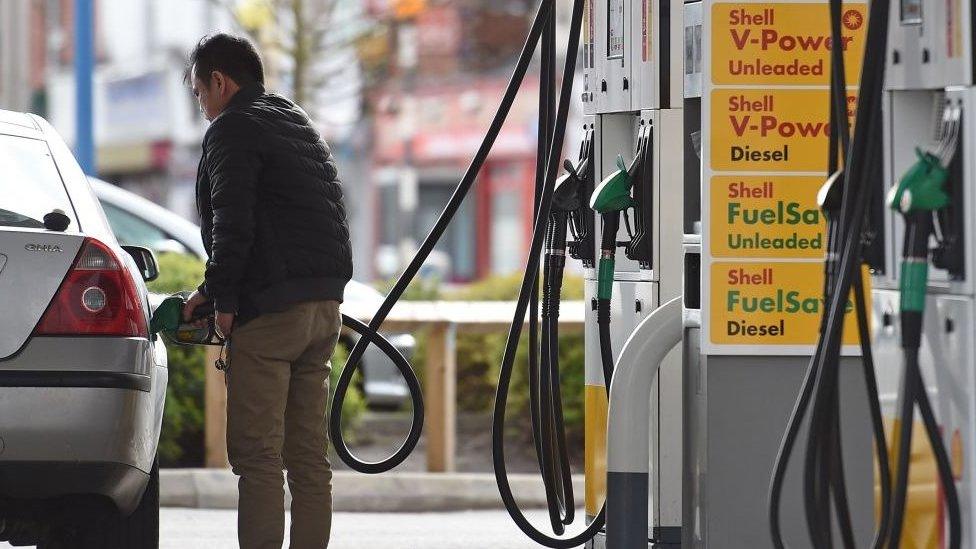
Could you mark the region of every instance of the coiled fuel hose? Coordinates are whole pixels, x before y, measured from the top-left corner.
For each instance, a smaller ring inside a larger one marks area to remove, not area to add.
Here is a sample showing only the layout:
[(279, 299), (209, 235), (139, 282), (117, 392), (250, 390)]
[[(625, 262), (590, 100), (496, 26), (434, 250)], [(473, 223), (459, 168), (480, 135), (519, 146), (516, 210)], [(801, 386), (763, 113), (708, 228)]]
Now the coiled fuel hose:
[[(495, 475), (500, 494), (507, 510), (518, 527), (535, 542), (548, 547), (567, 548), (579, 546), (595, 536), (603, 528), (606, 510), (601, 510), (596, 518), (581, 532), (569, 538), (556, 538), (539, 531), (527, 519), (518, 506), (511, 491), (504, 455), (505, 416), (515, 357), (522, 330), (522, 326), (531, 298), (533, 287), (539, 273), (540, 259), (550, 226), (548, 222), (552, 209), (555, 191), (555, 182), (559, 164), (558, 160), (562, 150), (574, 76), (581, 29), (584, 0), (574, 0), (568, 46), (552, 140), (546, 159), (546, 170), (526, 266), (500, 369), (499, 382), (494, 405), (492, 432)], [(552, 347), (556, 342), (549, 342), (549, 353), (553, 352)], [(573, 502), (565, 501), (566, 507), (571, 506)]]
[[(851, 548), (854, 544), (841, 460), (839, 400), (838, 396), (839, 364), (844, 319), (848, 296), (853, 285), (872, 423), (879, 459), (886, 451), (870, 348), (864, 290), (859, 281), (861, 274), (864, 218), (879, 179), (878, 167), (882, 161), (881, 140), (876, 138), (882, 131), (881, 105), (887, 44), (887, 28), (890, 6), (884, 2), (870, 3), (869, 22), (854, 135), (849, 144), (846, 117), (846, 95), (840, 50), (834, 51), (831, 90), (832, 127), (836, 128), (831, 140), (830, 162), (836, 189), (826, 188), (820, 201), (830, 222), (824, 291), (827, 307), (817, 346), (807, 371), (778, 454), (770, 486), (769, 511), (771, 536), (775, 547), (784, 548), (779, 508), (787, 464), (809, 404), (814, 403), (808, 435), (804, 472), (804, 488), (806, 519), (810, 539), (815, 547), (832, 547), (831, 496), (839, 521), (838, 525), (844, 547)], [(840, 33), (840, 0), (831, 0), (831, 31), (837, 40)], [(887, 512), (882, 512), (882, 526), (875, 538), (874, 547), (884, 547)], [(839, 136), (845, 157), (844, 172), (837, 172), (837, 140)], [(887, 500), (889, 490), (882, 481), (882, 501)], [(881, 460), (881, 472), (887, 471), (886, 460)], [(840, 194), (839, 207), (831, 203)]]
[[(349, 467), (359, 472), (373, 474), (385, 472), (401, 464), (415, 448), (420, 437), (424, 420), (424, 411), (421, 387), (408, 361), (391, 345), (381, 346), (407, 381), (413, 407), (413, 416), (409, 433), (403, 443), (391, 456), (379, 461), (367, 462), (352, 454), (343, 437), (341, 427), (342, 405), (356, 369), (360, 367), (362, 358), (367, 346), (372, 343), (380, 344), (384, 341), (378, 332), (394, 305), (401, 297), (446, 230), (474, 183), (488, 155), (515, 100), (553, 5), (553, 0), (542, 0), (500, 104), (479, 148), (445, 207), (413, 258), (399, 277), (368, 325), (344, 316), (344, 324), (364, 336), (354, 345), (338, 379), (330, 409), (329, 433), (337, 455)], [(566, 80), (572, 82), (572, 72)], [(578, 38), (573, 48), (578, 48)]]
[[(558, 311), (562, 280), (561, 268), (555, 275), (555, 257), (558, 253), (558, 229), (560, 222), (565, 229), (566, 218), (554, 200), (553, 211), (548, 219), (543, 280), (541, 346), (539, 336), (539, 306), (538, 283), (534, 284), (530, 298), (528, 325), (528, 343), (529, 403), (533, 437), (538, 465), (543, 482), (549, 519), (554, 533), (561, 535), (565, 530), (564, 526), (573, 522), (575, 513), (571, 474), (565, 440), (558, 357)], [(549, 11), (541, 39), (539, 103), (535, 196), (533, 204), (533, 218), (538, 216), (541, 194), (544, 187), (548, 154), (553, 138), (553, 124), (556, 115), (555, 74), (556, 57), (555, 46), (555, 9)], [(578, 186), (573, 181), (561, 186), (560, 182), (567, 181), (564, 176), (556, 184), (556, 197), (561, 189), (574, 194)], [(561, 247), (565, 249), (565, 230)]]
[[(571, 482), (563, 435), (558, 369), (558, 288), (564, 261), (566, 217), (557, 215), (549, 223), (559, 155), (562, 149), (581, 30), (584, 0), (574, 0), (568, 49), (557, 111), (551, 121), (541, 189), (537, 202), (532, 244), (501, 369), (493, 416), (493, 458), (496, 479), (503, 502), (516, 524), (534, 541), (550, 547), (575, 547), (592, 538), (604, 525), (604, 511), (581, 533), (566, 539), (553, 538), (535, 529), (520, 511), (511, 492), (504, 461), (504, 418), (514, 359), (524, 317), (536, 284), (542, 245), (546, 239), (550, 245), (550, 275), (547, 279), (548, 298), (543, 301), (544, 317), (542, 365), (547, 379), (538, 378), (538, 401), (534, 408), (534, 433), (539, 443), (541, 463), (546, 463), (547, 499), (555, 503), (554, 524), (568, 524), (574, 517)], [(410, 433), (400, 448), (389, 458), (376, 462), (365, 462), (352, 455), (341, 436), (341, 405), (354, 372), (359, 365), (366, 346), (374, 342), (392, 358), (399, 353), (380, 336), (377, 331), (444, 233), (474, 182), (510, 110), (543, 31), (553, 26), (554, 0), (542, 0), (501, 103), (478, 151), (434, 226), (368, 325), (344, 317), (344, 322), (363, 336), (353, 348), (337, 383), (330, 416), (330, 433), (339, 458), (355, 470), (366, 473), (382, 473), (401, 463), (417, 444), (423, 422), (422, 395), (418, 384), (410, 383), (416, 378), (405, 359), (393, 360), (408, 381), (414, 406), (414, 417)]]

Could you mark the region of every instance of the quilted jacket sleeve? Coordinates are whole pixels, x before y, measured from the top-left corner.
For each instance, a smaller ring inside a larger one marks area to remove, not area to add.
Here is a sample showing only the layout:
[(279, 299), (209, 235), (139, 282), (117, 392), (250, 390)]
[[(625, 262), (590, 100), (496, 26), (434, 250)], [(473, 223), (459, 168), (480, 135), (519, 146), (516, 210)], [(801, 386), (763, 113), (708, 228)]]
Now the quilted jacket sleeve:
[(204, 139), (208, 173), (211, 183), (211, 202), (213, 211), (212, 250), (206, 269), (204, 285), (207, 297), (213, 299), (217, 312), (237, 313), (240, 282), (249, 261), (255, 230), (255, 206), (258, 182), (263, 162), (259, 143), (260, 133), (257, 124), (239, 113), (228, 113), (214, 121)]

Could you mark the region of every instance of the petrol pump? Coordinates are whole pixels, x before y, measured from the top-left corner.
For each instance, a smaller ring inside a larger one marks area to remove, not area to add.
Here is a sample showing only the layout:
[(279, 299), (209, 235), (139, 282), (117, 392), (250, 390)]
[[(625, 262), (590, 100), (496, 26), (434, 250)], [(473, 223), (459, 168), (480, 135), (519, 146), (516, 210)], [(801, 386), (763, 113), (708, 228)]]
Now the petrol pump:
[[(953, 500), (941, 473), (948, 467), (956, 489), (963, 547), (973, 546), (975, 456), (976, 380), (974, 347), (974, 275), (973, 220), (974, 195), (973, 112), (976, 102), (973, 9), (968, 3), (905, 0), (891, 3), (884, 109), (884, 184), (890, 204), (878, 226), (886, 244), (873, 280), (874, 342), (882, 407), (887, 425), (893, 433), (892, 460), (898, 470), (900, 450), (911, 452), (907, 478), (895, 478), (895, 498), (902, 483), (909, 497), (899, 505), (903, 523), (898, 533), (904, 546), (922, 546), (932, 540), (950, 541), (953, 535)], [(922, 404), (911, 414), (913, 384), (915, 395), (928, 397), (931, 417), (927, 419)], [(930, 428), (936, 428), (935, 441), (925, 440)], [(918, 372), (913, 383), (909, 373)]]
[[(593, 241), (595, 262), (585, 270), (586, 329), (585, 334), (585, 510), (589, 520), (596, 516), (604, 502), (606, 479), (607, 380), (624, 344), (636, 325), (664, 303), (682, 294), (681, 242), (684, 201), (682, 148), (678, 136), (683, 133), (682, 79), (684, 38), (681, 32), (681, 2), (674, 0), (587, 0), (582, 52), (584, 125), (592, 131), (596, 189), (590, 197), (595, 233)], [(667, 359), (649, 396), (651, 405), (649, 467), (654, 473), (649, 482), (649, 527), (645, 537), (665, 547), (676, 547), (680, 540), (681, 512), (681, 423), (682, 407), (680, 358), (676, 352)], [(612, 185), (625, 181), (628, 188), (624, 202), (605, 201)], [(605, 540), (602, 532), (587, 546), (603, 548)]]
[[(542, 49), (540, 148), (532, 241), (500, 371), (493, 421), (493, 463), (501, 497), (516, 525), (532, 539), (548, 547), (834, 547), (875, 547), (922, 546), (945, 538), (953, 548), (973, 534), (976, 455), (976, 331), (974, 155), (968, 153), (976, 98), (973, 7), (953, 0), (809, 1), (576, 0), (557, 102), (553, 0), (542, 0), (501, 105), (473, 162), (432, 230), (351, 354), (353, 365), (447, 227), (485, 160), (537, 47)], [(563, 535), (574, 518), (573, 493), (561, 430), (557, 342), (560, 280), (568, 256), (583, 263), (585, 283), (585, 527), (581, 534)], [(547, 496), (551, 535), (530, 523), (518, 507), (509, 486), (504, 455), (505, 410), (525, 315), (535, 327), (540, 273), (543, 277), (541, 335), (529, 328), (533, 434)], [(583, 139), (576, 159), (562, 159), (569, 100), (584, 102)], [(400, 462), (417, 442), (413, 431), (401, 449), (384, 463), (362, 463), (337, 440), (340, 457), (362, 472), (380, 472)], [(582, 53), (582, 97), (572, 97), (578, 47)], [(337, 403), (353, 374), (341, 375)]]
[[(656, 364), (664, 346), (681, 345), (682, 421), (678, 424), (682, 442), (680, 537), (682, 547), (772, 547), (767, 503), (771, 477), (778, 466), (783, 436), (816, 351), (825, 308), (826, 213), (816, 199), (828, 176), (828, 154), (831, 142), (831, 45), (837, 43), (847, 53), (849, 90), (843, 103), (854, 103), (865, 39), (866, 4), (845, 4), (847, 23), (839, 40), (832, 38), (828, 2), (689, 2), (682, 7), (683, 71), (672, 75), (682, 82), (683, 124), (667, 137), (682, 146), (683, 180), (676, 186), (683, 194), (684, 215), (675, 222), (683, 228), (682, 296), (640, 322), (620, 353), (609, 405), (608, 547), (643, 547), (640, 512), (625, 513), (628, 521), (615, 521), (616, 512), (639, 507), (641, 494), (626, 487), (659, 474), (654, 466), (631, 472), (624, 469), (641, 465), (620, 457), (640, 451), (645, 442), (662, 449), (667, 442), (633, 435), (642, 428), (630, 418), (641, 415), (641, 397), (655, 378), (663, 384), (668, 363)], [(833, 381), (845, 390), (829, 393), (840, 412), (832, 418), (844, 426), (825, 439), (803, 427), (796, 434), (801, 440), (828, 441), (843, 456), (851, 536), (859, 546), (869, 543), (873, 532), (872, 439), (855, 311), (851, 297), (843, 332), (835, 345), (839, 355)], [(785, 489), (779, 497), (779, 530), (789, 547), (811, 547), (804, 517), (804, 456), (795, 452), (783, 477)], [(648, 509), (660, 504), (659, 495), (650, 490)]]

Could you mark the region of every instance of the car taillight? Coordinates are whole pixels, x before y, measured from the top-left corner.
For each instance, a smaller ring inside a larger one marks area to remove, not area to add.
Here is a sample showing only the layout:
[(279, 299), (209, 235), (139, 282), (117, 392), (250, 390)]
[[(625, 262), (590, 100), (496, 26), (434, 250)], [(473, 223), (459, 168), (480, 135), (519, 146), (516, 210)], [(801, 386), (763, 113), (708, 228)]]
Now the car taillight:
[(131, 275), (111, 249), (98, 240), (86, 238), (74, 263), (37, 326), (34, 334), (39, 336), (72, 335), (87, 335), (141, 337), (148, 337), (148, 328), (144, 314), (139, 304), (139, 295)]

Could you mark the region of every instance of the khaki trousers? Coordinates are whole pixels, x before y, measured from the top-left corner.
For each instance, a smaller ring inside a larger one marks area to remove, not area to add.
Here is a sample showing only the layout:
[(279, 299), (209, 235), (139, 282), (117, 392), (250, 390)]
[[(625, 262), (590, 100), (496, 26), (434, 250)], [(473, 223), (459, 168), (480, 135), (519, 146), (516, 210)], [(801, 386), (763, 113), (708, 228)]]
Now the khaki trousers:
[(327, 455), (327, 414), (330, 359), (338, 339), (341, 322), (338, 301), (298, 303), (285, 311), (263, 315), (234, 330), (230, 338), (226, 375), (227, 387), (227, 437), (228, 457), (234, 473), (239, 476), (238, 536), (241, 549), (281, 549), (284, 535), (284, 504), (283, 469), (287, 469), (287, 480), (292, 494), (290, 544), (291, 549), (325, 549), (328, 545), (331, 523), (331, 470)]

